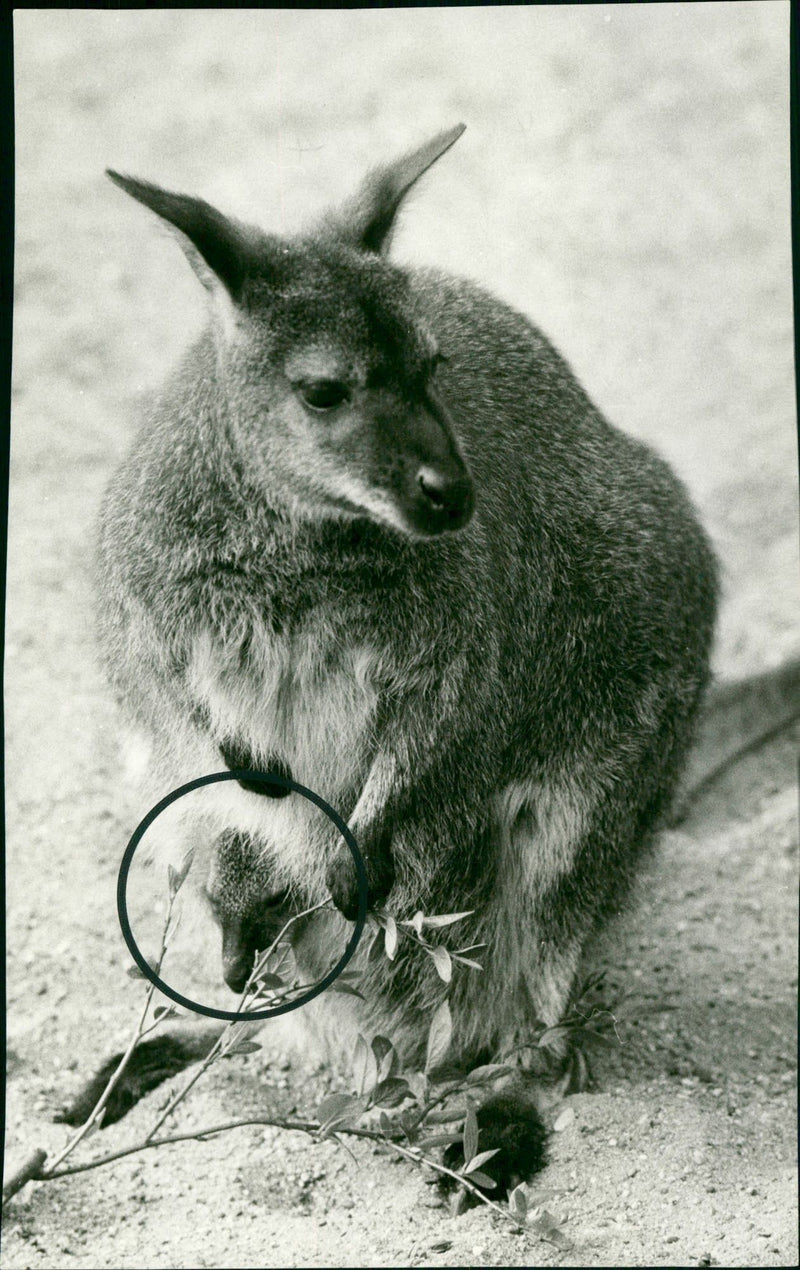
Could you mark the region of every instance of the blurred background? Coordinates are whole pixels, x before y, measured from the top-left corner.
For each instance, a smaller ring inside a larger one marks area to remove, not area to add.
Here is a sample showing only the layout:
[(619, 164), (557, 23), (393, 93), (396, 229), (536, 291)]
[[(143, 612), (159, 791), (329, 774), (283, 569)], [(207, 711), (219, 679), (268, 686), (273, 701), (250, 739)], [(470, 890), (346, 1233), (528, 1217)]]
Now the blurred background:
[(398, 262), (434, 264), (476, 280), (529, 315), (565, 354), (589, 394), (616, 425), (655, 444), (686, 481), (723, 560), (724, 599), (714, 666), (726, 677), (776, 666), (797, 649), (797, 497), (790, 240), (787, 2), (513, 6), (359, 10), (24, 10), (15, 11), (17, 230), (6, 674), (10, 1040), (17, 1076), (9, 1123), (51, 1106), (68, 1068), (85, 1067), (113, 1044), (117, 1025), (96, 1004), (113, 1001), (127, 957), (115, 925), (114, 886), (121, 849), (145, 809), (128, 806), (120, 781), (112, 704), (101, 678), (92, 637), (91, 531), (101, 493), (136, 424), (136, 399), (159, 382), (203, 322), (203, 294), (179, 250), (153, 217), (103, 178), (107, 166), (207, 199), (228, 213), (288, 234), (349, 193), (367, 168), (462, 120), (468, 131), (408, 201), (392, 251)]

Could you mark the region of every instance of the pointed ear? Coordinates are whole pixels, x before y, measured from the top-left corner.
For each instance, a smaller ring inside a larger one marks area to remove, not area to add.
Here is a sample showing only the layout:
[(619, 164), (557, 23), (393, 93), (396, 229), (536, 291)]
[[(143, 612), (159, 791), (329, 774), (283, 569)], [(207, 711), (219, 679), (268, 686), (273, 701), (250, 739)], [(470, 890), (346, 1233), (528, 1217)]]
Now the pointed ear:
[(240, 299), (244, 279), (252, 253), (252, 243), (247, 230), (225, 216), (203, 200), (166, 191), (155, 185), (106, 169), (106, 175), (120, 188), (154, 212), (177, 231), (176, 237), (199, 279), (209, 291), (218, 291), (220, 282), (234, 302)]
[(377, 169), (368, 175), (357, 194), (340, 213), (329, 219), (328, 224), (338, 236), (365, 251), (377, 254), (387, 250), (399, 207), (409, 190), (428, 168), (452, 146), (465, 130), (465, 124), (460, 124), (451, 129), (440, 133), (423, 146), (388, 165)]

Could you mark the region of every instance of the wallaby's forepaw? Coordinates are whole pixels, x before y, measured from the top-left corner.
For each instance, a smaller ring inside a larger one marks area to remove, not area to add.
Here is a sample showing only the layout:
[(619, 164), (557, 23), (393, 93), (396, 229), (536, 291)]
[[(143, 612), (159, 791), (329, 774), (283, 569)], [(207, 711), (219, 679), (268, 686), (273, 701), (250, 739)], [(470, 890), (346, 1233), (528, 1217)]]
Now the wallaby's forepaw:
[[(477, 1111), (479, 1152), (497, 1149), (498, 1153), (479, 1169), (497, 1183), (492, 1189), (479, 1187), (491, 1199), (504, 1199), (513, 1188), (521, 1182), (527, 1181), (547, 1163), (546, 1146), (547, 1132), (534, 1097), (521, 1090), (497, 1092), (485, 1101)], [(463, 1168), (465, 1161), (461, 1142), (446, 1148), (443, 1159), (444, 1166), (454, 1170)], [(445, 1176), (439, 1184), (444, 1191), (451, 1191), (456, 1184)], [(467, 1193), (466, 1206), (479, 1201)]]
[[(178, 1073), (203, 1056), (198, 1050), (198, 1044), (179, 1037), (166, 1034), (143, 1043), (133, 1053), (129, 1063), (106, 1103), (102, 1127), (107, 1127), (125, 1116), (142, 1097), (165, 1080)], [(54, 1122), (77, 1126), (84, 1124), (98, 1102), (123, 1055), (117, 1054), (108, 1060), (87, 1083), (68, 1107), (54, 1117)]]
[[(359, 903), (359, 883), (355, 863), (347, 846), (340, 849), (329, 866), (326, 877), (327, 884), (335, 906), (347, 920), (353, 921), (357, 918)], [(389, 856), (378, 861), (375, 857), (366, 856), (365, 861), (368, 885), (367, 908), (381, 907), (388, 896), (394, 881), (394, 868)]]

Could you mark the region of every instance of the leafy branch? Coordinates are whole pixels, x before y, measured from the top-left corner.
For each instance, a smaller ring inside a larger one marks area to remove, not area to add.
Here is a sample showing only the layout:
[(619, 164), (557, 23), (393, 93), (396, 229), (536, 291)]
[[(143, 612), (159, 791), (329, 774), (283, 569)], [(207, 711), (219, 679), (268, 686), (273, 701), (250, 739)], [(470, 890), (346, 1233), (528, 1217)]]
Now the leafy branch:
[[(91, 1114), (50, 1164), (44, 1151), (36, 1150), (4, 1187), (4, 1203), (29, 1181), (49, 1181), (101, 1167), (132, 1154), (188, 1140), (204, 1140), (240, 1127), (258, 1125), (305, 1133), (318, 1142), (331, 1138), (344, 1146), (346, 1137), (372, 1141), (419, 1168), (427, 1168), (458, 1187), (462, 1200), (467, 1193), (519, 1230), (529, 1215), (525, 1186), (515, 1187), (505, 1208), (485, 1193), (497, 1188), (490, 1167), (498, 1149), (481, 1150), (474, 1096), (513, 1070), (504, 1064), (485, 1065), (455, 1079), (441, 1075), (452, 1039), (452, 1019), (446, 995), (431, 1016), (423, 1071), (403, 1071), (398, 1053), (388, 1038), (376, 1035), (371, 1042), (359, 1035), (353, 1052), (352, 1091), (329, 1094), (320, 1104), (313, 1120), (258, 1115), (181, 1133), (158, 1134), (207, 1070), (221, 1058), (258, 1051), (261, 1046), (245, 1038), (251, 1024), (231, 1020), (187, 1081), (174, 1092), (146, 1135), (133, 1145), (81, 1162), (65, 1163), (83, 1140), (100, 1126), (109, 1099), (142, 1039), (179, 1012), (172, 1005), (152, 1007), (156, 987), (149, 982), (144, 1008), (127, 1048)], [(374, 934), (370, 957), (377, 951), (394, 961), (401, 938), (410, 942), (430, 957), (441, 980), (449, 986), (455, 963), (480, 972), (481, 965), (468, 955), (486, 946), (478, 943), (451, 951), (433, 940), (430, 933), (454, 925), (472, 913), (429, 915), (417, 911), (411, 919), (399, 921), (382, 909), (367, 918)], [(332, 905), (327, 899), (289, 918), (270, 946), (259, 955), (238, 1002), (236, 1012), (253, 1011), (287, 1001), (311, 986), (299, 983), (288, 935), (294, 923)], [(169, 869), (169, 900), (156, 971), (158, 975), (175, 929), (174, 902), (190, 868), (187, 863), (180, 872)], [(464, 1162), (460, 1168), (450, 1167), (430, 1154), (434, 1149), (459, 1143)], [(361, 996), (354, 971), (337, 978), (331, 989)], [(546, 1238), (541, 1213), (530, 1228)], [(140, 978), (138, 967), (128, 972)]]
[(369, 919), (376, 937), (372, 947), (379, 946), (377, 937), (381, 928), (384, 933), (384, 951), (389, 960), (394, 960), (401, 936), (410, 938), (431, 957), (438, 975), (446, 984), (452, 980), (453, 961), (482, 972), (483, 965), (464, 955), (486, 948), (486, 943), (475, 944), (453, 951), (440, 944), (436, 944), (426, 937), (424, 931), (445, 928), (471, 915), (473, 910), (453, 914), (439, 915), (427, 915), (418, 910), (411, 919), (399, 921), (385, 910), (373, 910)]

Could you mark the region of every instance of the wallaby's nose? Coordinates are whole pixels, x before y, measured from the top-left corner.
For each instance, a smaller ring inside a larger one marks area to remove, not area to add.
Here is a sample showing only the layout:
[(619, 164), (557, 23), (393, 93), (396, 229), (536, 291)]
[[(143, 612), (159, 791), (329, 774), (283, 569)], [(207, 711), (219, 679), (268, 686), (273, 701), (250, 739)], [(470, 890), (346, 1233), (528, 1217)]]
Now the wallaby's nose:
[(474, 510), (474, 493), (471, 479), (466, 472), (454, 477), (448, 476), (433, 468), (425, 466), (418, 471), (417, 480), (422, 496), (422, 502), (430, 533), (459, 529), (467, 524)]
[(224, 981), (233, 992), (239, 994), (243, 991), (254, 964), (256, 950), (254, 946), (249, 946), (249, 942), (242, 939), (239, 929), (232, 931), (225, 931), (223, 938), (222, 961)]
[(252, 960), (240, 958), (233, 962), (224, 966), (224, 978), (227, 985), (236, 995), (243, 992), (252, 968)]

